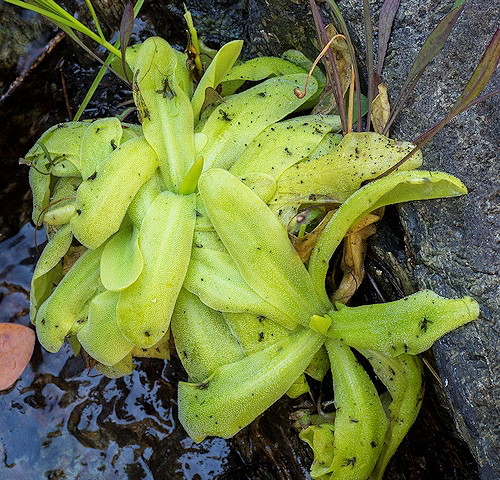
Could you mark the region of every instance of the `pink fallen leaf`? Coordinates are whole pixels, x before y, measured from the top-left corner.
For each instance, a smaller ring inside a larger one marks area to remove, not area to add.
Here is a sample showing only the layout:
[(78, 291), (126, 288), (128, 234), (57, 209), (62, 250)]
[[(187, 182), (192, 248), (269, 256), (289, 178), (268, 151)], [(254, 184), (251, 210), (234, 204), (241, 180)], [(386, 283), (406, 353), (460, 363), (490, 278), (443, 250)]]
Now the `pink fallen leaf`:
[(27, 327), (21, 325), (8, 323), (0, 323), (0, 391), (10, 388), (25, 369), (33, 353), (35, 342), (35, 334), (33, 330)]

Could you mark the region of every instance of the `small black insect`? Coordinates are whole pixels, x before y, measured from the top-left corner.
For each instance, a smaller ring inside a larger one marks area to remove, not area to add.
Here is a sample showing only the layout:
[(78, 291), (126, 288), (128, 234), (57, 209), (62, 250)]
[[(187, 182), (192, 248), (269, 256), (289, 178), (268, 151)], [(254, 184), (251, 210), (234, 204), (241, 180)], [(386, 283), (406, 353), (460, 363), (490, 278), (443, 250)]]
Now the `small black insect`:
[(220, 109), (219, 108), (219, 112), (221, 115), (222, 120), (227, 121), (225, 122), (230, 122), (232, 120), (229, 116), (224, 110)]
[(169, 84), (168, 78), (165, 78), (163, 82), (163, 88), (158, 90), (156, 90), (156, 93), (162, 94), (163, 98), (165, 98), (172, 99), (175, 95), (175, 93), (171, 88)]
[(345, 467), (350, 466), (354, 467), (354, 466), (356, 462), (356, 457), (352, 457), (352, 458), (345, 459), (345, 462), (340, 466)]
[(425, 317), (424, 317), (419, 324), (420, 331), (427, 332), (428, 326), (428, 325), (433, 323), (434, 322), (430, 320)]

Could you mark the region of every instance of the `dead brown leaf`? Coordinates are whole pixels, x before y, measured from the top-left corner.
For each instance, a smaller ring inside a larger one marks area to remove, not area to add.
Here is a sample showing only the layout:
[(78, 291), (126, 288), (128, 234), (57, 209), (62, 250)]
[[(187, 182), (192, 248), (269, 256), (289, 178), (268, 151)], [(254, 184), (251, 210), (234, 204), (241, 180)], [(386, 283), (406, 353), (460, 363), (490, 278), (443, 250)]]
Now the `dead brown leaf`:
[(220, 86), (215, 89), (211, 87), (207, 87), (205, 90), (205, 99), (200, 111), (200, 117), (206, 109), (208, 109), (224, 103), (224, 99), (221, 95), (222, 88)]
[(302, 237), (290, 236), (293, 245), (303, 263), (307, 262), (316, 243), (319, 235), (324, 229), (334, 212), (335, 211), (329, 211), (325, 216), (321, 222), (311, 232), (304, 235)]
[(21, 325), (8, 323), (0, 323), (0, 391), (10, 388), (25, 369), (33, 353), (35, 342), (35, 334), (33, 330), (27, 327)]
[[(351, 73), (353, 66), (353, 64), (348, 45), (345, 39), (340, 38), (332, 44), (330, 48), (333, 52), (337, 67), (343, 96), (348, 91), (351, 80)], [(312, 112), (315, 114), (324, 114), (339, 113), (334, 95), (330, 89), (326, 89)], [(338, 33), (334, 26), (330, 24), (326, 26), (327, 35), (329, 39), (333, 38)]]
[[(344, 38), (340, 38), (332, 43), (331, 50), (333, 51), (339, 75), (343, 96), (345, 94), (349, 87), (351, 80), (351, 72), (353, 65), (347, 42)], [(326, 30), (329, 38), (330, 39), (339, 33), (331, 24), (326, 26)]]
[(378, 94), (372, 102), (371, 111), (371, 121), (373, 125), (374, 129), (376, 133), (382, 134), (390, 116), (390, 105), (389, 101), (388, 94), (387, 84), (381, 83), (378, 86)]
[(343, 256), (341, 264), (341, 268), (343, 272), (343, 276), (338, 288), (333, 294), (332, 300), (343, 303), (347, 303), (354, 294), (361, 283), (365, 274), (364, 263), (367, 247), (367, 239), (376, 232), (376, 228), (375, 224), (382, 216), (378, 214), (371, 213), (364, 218), (354, 227), (349, 231), (344, 239), (343, 250)]

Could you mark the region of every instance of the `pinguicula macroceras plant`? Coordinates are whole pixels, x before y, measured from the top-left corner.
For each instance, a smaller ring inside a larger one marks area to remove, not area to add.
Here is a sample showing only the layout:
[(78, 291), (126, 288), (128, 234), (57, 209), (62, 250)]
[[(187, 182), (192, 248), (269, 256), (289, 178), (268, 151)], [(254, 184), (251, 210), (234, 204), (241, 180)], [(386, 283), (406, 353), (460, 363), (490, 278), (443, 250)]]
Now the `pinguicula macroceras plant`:
[[(130, 79), (140, 124), (128, 124), (115, 117), (62, 123), (46, 131), (26, 155), (33, 198), (33, 221), (46, 229), (49, 240), (38, 261), (31, 285), (31, 316), (42, 346), (56, 353), (67, 338), (77, 353), (82, 348), (104, 374), (117, 377), (132, 371), (132, 356), (169, 358), (171, 341), (191, 381), (179, 383), (179, 419), (195, 442), (212, 435), (227, 438), (237, 433), (286, 393), (294, 397), (308, 391), (307, 375), (319, 381), (332, 369), (336, 412), (327, 418), (309, 415), (300, 436), (315, 450), (312, 478), (351, 479), (382, 478), (386, 465), (418, 414), (423, 394), (422, 365), (418, 355), (445, 333), (477, 318), (480, 308), (472, 298), (446, 299), (426, 290), (393, 302), (353, 307), (346, 305), (356, 289), (348, 272), (333, 293), (325, 288), (331, 258), (340, 246), (361, 280), (363, 252), (358, 246), (371, 233), (385, 206), (396, 203), (462, 195), (468, 191), (458, 179), (445, 173), (422, 170), (421, 143), (396, 142), (388, 137), (388, 97), (368, 95), (368, 115), (377, 130), (361, 132), (362, 101), (357, 102), (358, 132), (352, 131), (355, 95), (361, 100), (358, 78), (351, 55), (348, 82), (342, 79), (333, 61), (324, 75), (319, 69), (308, 75), (311, 62), (298, 51), (286, 51), (281, 58), (264, 57), (238, 62), (242, 41), (229, 42), (211, 56), (204, 56), (190, 18), (186, 13), (191, 41), (187, 54), (174, 50), (163, 38), (155, 37), (128, 48), (122, 34), (122, 48), (108, 48), (119, 60), (111, 63), (122, 76)], [(498, 55), (498, 33), (452, 112), (432, 133), (471, 103), (490, 77), (484, 71)], [(52, 2), (38, 0), (33, 4), (72, 32), (73, 25)], [(353, 50), (346, 31), (330, 40), (314, 9), (323, 43), (344, 42), (344, 52)], [(356, 355), (364, 356), (388, 391), (380, 395)], [(338, 98), (338, 114), (317, 114), (331, 93)], [(34, 5), (8, 0), (31, 9)]]

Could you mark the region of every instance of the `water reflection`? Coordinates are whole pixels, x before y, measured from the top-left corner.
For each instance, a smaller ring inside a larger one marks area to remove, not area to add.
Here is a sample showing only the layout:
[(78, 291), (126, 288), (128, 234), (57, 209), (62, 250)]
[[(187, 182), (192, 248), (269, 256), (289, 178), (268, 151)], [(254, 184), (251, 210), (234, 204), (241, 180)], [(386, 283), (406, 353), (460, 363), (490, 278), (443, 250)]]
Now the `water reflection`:
[[(190, 440), (176, 420), (176, 384), (181, 379), (179, 366), (158, 360), (139, 360), (132, 375), (119, 379), (109, 379), (87, 370), (81, 357), (75, 357), (67, 344), (58, 354), (48, 354), (38, 344), (32, 361), (22, 376), (10, 390), (0, 394), (0, 408), (2, 412), (0, 423), (0, 477), (8, 480), (38, 478), (86, 480), (119, 478), (142, 479), (165, 478), (177, 479), (214, 478), (225, 472), (229, 446), (227, 440), (211, 439), (197, 445)], [(29, 286), (37, 255), (34, 227), (26, 223), (16, 235), (0, 243), (0, 321), (29, 325)], [(165, 455), (161, 463), (156, 458), (151, 465), (153, 453), (157, 458), (162, 451)], [(44, 235), (37, 231), (37, 242), (44, 242)]]

